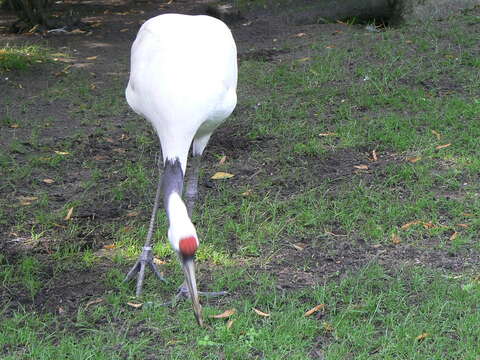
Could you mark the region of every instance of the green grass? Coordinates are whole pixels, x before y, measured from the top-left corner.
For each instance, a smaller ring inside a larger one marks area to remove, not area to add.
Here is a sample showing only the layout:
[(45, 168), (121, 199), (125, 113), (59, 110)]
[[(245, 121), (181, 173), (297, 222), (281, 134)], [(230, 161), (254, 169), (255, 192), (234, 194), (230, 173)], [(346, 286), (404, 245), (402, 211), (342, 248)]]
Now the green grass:
[[(311, 31), (312, 42), (298, 44), (291, 39), (277, 45), (288, 53), (281, 61), (242, 60), (239, 65), (239, 107), (226, 126), (234, 131), (217, 135), (232, 138), (232, 148), (213, 139), (202, 172), (201, 201), (193, 217), (201, 243), (197, 258), (201, 290), (229, 290), (232, 295), (217, 301), (205, 301), (206, 329), (197, 328), (188, 302), (171, 309), (159, 305), (170, 298), (184, 277), (164, 233), (168, 225), (163, 213), (159, 214), (153, 249), (169, 282), (160, 285), (149, 276), (142, 299), (133, 299), (134, 285), (122, 283), (125, 270), (134, 263), (146, 235), (156, 183), (157, 138), (149, 124), (129, 112), (123, 98), (128, 61), (113, 64), (109, 80), (100, 80), (88, 70), (71, 68), (32, 97), (20, 98), (7, 91), (1, 127), (0, 179), (0, 229), (7, 240), (6, 251), (0, 256), (1, 312), (0, 358), (5, 359), (146, 359), (150, 358), (189, 359), (479, 359), (479, 310), (480, 286), (475, 265), (479, 258), (480, 204), (479, 195), (480, 98), (477, 54), (478, 32), (470, 30), (478, 19), (474, 12), (443, 21), (371, 34), (360, 27), (344, 27), (344, 35)], [(6, 46), (0, 54), (0, 68), (20, 77), (25, 66), (44, 66), (53, 53), (42, 48)], [(208, 316), (235, 307), (234, 325)], [(235, 178), (219, 182), (207, 181), (217, 170), (235, 173)], [(307, 318), (304, 312), (323, 302), (326, 310)], [(46, 102), (59, 107), (57, 114), (41, 109)], [(144, 303), (139, 310), (126, 305), (131, 300)], [(270, 317), (260, 317), (251, 308), (270, 313)], [(224, 154), (228, 160), (223, 164), (217, 163)], [(71, 219), (65, 219), (70, 207), (73, 211)]]
[[(192, 321), (190, 310), (187, 304), (181, 305), (174, 314), (153, 302), (134, 313), (125, 306), (125, 293), (107, 296), (102, 303), (88, 307), (84, 305), (74, 313), (74, 321), (65, 323), (51, 315), (40, 315), (21, 311), (1, 324), (1, 330), (5, 335), (0, 341), (1, 346), (10, 350), (5, 359), (53, 359), (60, 358), (82, 359), (167, 357), (172, 358), (216, 359), (222, 354), (227, 358), (253, 358), (257, 356), (272, 359), (305, 359), (313, 351), (323, 354), (326, 359), (339, 359), (354, 355), (357, 359), (396, 359), (400, 358), (431, 359), (474, 359), (479, 350), (478, 333), (472, 332), (479, 320), (478, 307), (480, 283), (468, 277), (456, 278), (420, 268), (400, 269), (395, 273), (387, 273), (380, 265), (370, 265), (357, 274), (312, 289), (283, 293), (278, 291), (270, 277), (245, 280), (243, 286), (255, 287), (255, 292), (247, 298), (230, 301), (229, 307), (237, 309), (237, 313), (232, 316), (233, 324), (229, 330), (225, 320), (209, 319), (207, 329), (198, 329)], [(326, 304), (322, 313), (306, 317), (303, 313), (318, 304)], [(259, 317), (251, 308), (257, 308), (271, 315), (267, 318)], [(205, 306), (205, 315), (219, 313), (218, 309)], [(425, 333), (424, 341), (416, 338)], [(124, 325), (116, 326), (119, 321)]]
[(34, 45), (13, 46), (7, 44), (6, 46), (0, 47), (0, 70), (4, 71), (17, 70), (22, 70), (26, 69), (34, 64), (39, 64), (54, 60), (50, 50), (40, 46)]

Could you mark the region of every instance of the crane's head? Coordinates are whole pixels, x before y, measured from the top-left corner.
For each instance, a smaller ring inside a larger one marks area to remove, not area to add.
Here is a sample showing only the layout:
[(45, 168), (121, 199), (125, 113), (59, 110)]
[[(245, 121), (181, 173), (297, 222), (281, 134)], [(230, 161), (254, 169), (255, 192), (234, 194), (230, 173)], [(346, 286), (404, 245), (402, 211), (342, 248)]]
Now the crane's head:
[(172, 247), (175, 251), (180, 259), (185, 276), (185, 281), (187, 285), (192, 302), (194, 313), (199, 326), (203, 326), (202, 313), (202, 309), (199, 301), (196, 283), (194, 257), (199, 244), (198, 238), (195, 228), (188, 215), (185, 205), (180, 196), (176, 193), (172, 193), (169, 197), (167, 211), (170, 222), (170, 226), (168, 232), (168, 238)]

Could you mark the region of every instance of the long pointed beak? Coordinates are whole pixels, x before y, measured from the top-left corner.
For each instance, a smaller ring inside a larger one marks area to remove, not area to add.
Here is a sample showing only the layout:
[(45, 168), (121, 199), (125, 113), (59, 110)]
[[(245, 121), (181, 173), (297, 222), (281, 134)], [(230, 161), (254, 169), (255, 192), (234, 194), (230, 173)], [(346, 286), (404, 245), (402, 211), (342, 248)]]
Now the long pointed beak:
[(195, 317), (199, 325), (199, 326), (203, 327), (202, 309), (199, 300), (197, 288), (196, 283), (195, 271), (195, 267), (193, 257), (181, 257), (182, 265), (184, 271), (186, 283), (189, 291), (192, 302)]

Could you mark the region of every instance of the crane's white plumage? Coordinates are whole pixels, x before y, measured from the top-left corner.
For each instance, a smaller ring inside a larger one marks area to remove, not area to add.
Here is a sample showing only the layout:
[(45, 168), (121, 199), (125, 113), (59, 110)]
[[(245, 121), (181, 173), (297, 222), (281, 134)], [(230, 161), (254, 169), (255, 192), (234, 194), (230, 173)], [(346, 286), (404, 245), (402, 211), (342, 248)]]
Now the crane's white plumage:
[[(133, 110), (147, 119), (154, 127), (160, 139), (164, 163), (164, 173), (162, 183), (164, 195), (164, 203), (169, 221), (168, 239), (181, 260), (189, 293), (192, 300), (197, 321), (202, 324), (201, 309), (197, 292), (193, 260), (193, 256), (198, 246), (198, 239), (195, 228), (190, 218), (197, 191), (199, 161), (212, 133), (232, 112), (236, 104), (237, 64), (236, 46), (231, 33), (227, 26), (219, 20), (208, 16), (191, 16), (175, 14), (168, 14), (155, 17), (144, 23), (140, 29), (131, 50), (131, 69), (129, 82), (126, 91), (127, 101)], [(127, 275), (127, 280), (138, 272), (137, 295), (141, 293), (145, 266), (149, 265), (159, 278), (162, 278), (153, 261), (153, 256), (150, 242), (161, 188), (159, 183), (148, 235), (142, 254), (137, 262)], [(194, 159), (192, 170), (185, 194), (187, 205), (182, 201), (183, 183), (189, 150), (191, 146)]]
[(126, 90), (126, 98), (132, 109), (150, 121), (159, 135), (164, 159), (173, 159), (178, 157), (185, 173), (188, 151), (193, 140), (193, 155), (201, 155), (212, 133), (232, 112), (236, 104), (237, 67), (236, 48), (231, 32), (223, 22), (208, 16), (191, 16), (175, 14), (166, 14), (151, 19), (143, 24), (132, 47), (130, 80)]

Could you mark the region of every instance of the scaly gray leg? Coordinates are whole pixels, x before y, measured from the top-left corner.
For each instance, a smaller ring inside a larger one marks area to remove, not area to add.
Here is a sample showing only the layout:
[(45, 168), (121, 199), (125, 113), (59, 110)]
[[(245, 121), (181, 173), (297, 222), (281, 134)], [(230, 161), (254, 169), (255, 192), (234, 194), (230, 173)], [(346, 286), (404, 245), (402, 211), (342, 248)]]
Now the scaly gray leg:
[(138, 274), (137, 278), (136, 295), (138, 298), (141, 295), (143, 283), (145, 275), (145, 268), (147, 264), (154, 273), (159, 280), (166, 281), (160, 273), (156, 265), (153, 260), (153, 251), (151, 245), (151, 241), (153, 233), (154, 227), (155, 222), (160, 200), (161, 191), (162, 183), (162, 178), (159, 171), (159, 179), (155, 198), (154, 207), (152, 213), (150, 222), (146, 241), (141, 254), (138, 260), (125, 277), (124, 282), (129, 281), (134, 275)]

